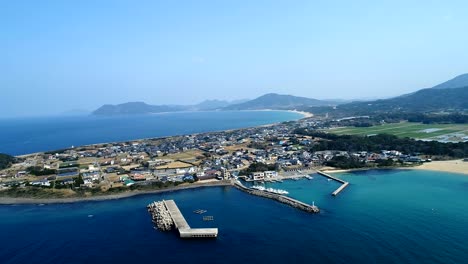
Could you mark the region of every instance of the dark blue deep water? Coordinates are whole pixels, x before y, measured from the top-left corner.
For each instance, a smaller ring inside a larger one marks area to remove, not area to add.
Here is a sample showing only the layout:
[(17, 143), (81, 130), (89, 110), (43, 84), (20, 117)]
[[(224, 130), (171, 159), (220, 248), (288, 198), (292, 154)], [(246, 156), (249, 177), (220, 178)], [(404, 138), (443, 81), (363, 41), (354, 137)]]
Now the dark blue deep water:
[(303, 116), (294, 112), (278, 111), (221, 111), (217, 112), (185, 112), (135, 116), (101, 117), (93, 116), (71, 117), (27, 118), (13, 119), (0, 119), (0, 153), (7, 153), (13, 155), (18, 155), (83, 145), (110, 142), (123, 141), (136, 139), (178, 135), (249, 127), (299, 119)]
[[(333, 198), (329, 193), (339, 185), (318, 175), (313, 180), (285, 181), (271, 186), (290, 190), (290, 196), (309, 202), (315, 201), (322, 211), (319, 215), (309, 214), (270, 200), (249, 195), (230, 187), (215, 187), (140, 196), (118, 200), (69, 204), (0, 206), (0, 263), (209, 263), (401, 263), (468, 263), (468, 176), (430, 171), (389, 170), (338, 174), (352, 184), (337, 197)], [(162, 199), (174, 199), (192, 227), (219, 227), (219, 237), (215, 240), (181, 240), (175, 232), (161, 232), (153, 229), (150, 217), (145, 207), (149, 202)], [(200, 216), (192, 212), (199, 208), (209, 210), (206, 214), (214, 216), (214, 222), (203, 222)]]

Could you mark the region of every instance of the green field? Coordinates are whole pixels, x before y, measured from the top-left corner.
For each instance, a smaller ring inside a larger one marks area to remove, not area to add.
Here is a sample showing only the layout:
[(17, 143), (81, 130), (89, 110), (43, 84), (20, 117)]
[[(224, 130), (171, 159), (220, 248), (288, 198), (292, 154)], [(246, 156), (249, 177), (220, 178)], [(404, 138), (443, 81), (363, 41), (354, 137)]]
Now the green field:
[(402, 137), (408, 137), (420, 139), (429, 139), (445, 141), (467, 141), (464, 137), (468, 137), (468, 124), (428, 124), (404, 122), (400, 123), (386, 124), (369, 127), (353, 127), (333, 128), (327, 131), (341, 135), (365, 135), (386, 134), (390, 134)]

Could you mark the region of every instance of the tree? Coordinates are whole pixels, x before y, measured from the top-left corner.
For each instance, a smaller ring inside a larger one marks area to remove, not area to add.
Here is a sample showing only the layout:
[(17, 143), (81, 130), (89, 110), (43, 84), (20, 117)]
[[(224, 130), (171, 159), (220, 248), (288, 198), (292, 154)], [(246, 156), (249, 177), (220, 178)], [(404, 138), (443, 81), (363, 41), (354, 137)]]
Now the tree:
[(14, 157), (7, 154), (4, 154), (0, 153), (0, 170), (10, 167), (15, 161), (15, 159)]
[(76, 187), (78, 187), (83, 184), (84, 184), (84, 181), (81, 175), (79, 175), (76, 179), (75, 177), (75, 181), (74, 183)]

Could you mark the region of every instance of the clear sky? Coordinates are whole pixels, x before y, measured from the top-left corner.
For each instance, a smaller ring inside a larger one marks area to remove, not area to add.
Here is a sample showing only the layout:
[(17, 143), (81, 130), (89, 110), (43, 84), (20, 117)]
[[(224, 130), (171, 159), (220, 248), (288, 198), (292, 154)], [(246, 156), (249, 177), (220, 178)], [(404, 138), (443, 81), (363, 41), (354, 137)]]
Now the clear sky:
[(468, 1), (398, 1), (339, 1), (261, 0), (125, 1), (112, 0), (46, 1), (1, 0), (0, 5), (0, 116), (35, 115), (53, 114), (73, 109), (93, 110), (103, 104), (142, 101), (153, 104), (191, 104), (207, 99), (232, 99), (253, 98), (268, 92), (282, 93), (321, 99), (334, 98), (372, 98), (393, 96), (432, 86), (468, 71)]

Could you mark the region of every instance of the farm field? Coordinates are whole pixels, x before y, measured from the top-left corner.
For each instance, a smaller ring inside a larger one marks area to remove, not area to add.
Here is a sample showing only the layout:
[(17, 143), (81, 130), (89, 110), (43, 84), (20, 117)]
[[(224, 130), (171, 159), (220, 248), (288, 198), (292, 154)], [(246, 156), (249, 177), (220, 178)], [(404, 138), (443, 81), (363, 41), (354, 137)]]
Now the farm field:
[(453, 142), (468, 141), (468, 124), (428, 124), (405, 122), (399, 123), (387, 124), (369, 127), (351, 127), (333, 128), (327, 131), (341, 135), (364, 135), (387, 134), (391, 134), (400, 137), (407, 137), (428, 140), (435, 140), (445, 142)]

